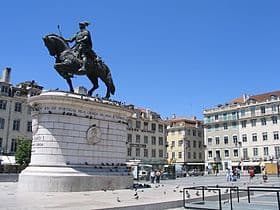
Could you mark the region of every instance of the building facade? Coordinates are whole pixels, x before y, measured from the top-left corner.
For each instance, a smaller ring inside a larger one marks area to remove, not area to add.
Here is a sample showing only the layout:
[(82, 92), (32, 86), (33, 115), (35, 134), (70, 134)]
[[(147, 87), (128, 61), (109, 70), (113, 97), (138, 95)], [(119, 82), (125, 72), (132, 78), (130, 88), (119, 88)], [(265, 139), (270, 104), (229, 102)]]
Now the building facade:
[(11, 69), (7, 68), (3, 70), (2, 77), (0, 81), (0, 143), (0, 150), (2, 155), (13, 155), (16, 150), (16, 139), (19, 137), (24, 137), (32, 140), (32, 129), (31, 110), (27, 103), (27, 98), (33, 95), (36, 95), (40, 93), (42, 89), (42, 87), (38, 85), (33, 81), (29, 81), (23, 82), (15, 86), (10, 83), (10, 79)]
[(149, 164), (156, 168), (166, 164), (166, 127), (163, 121), (157, 113), (151, 111), (146, 109), (142, 109), (132, 108), (132, 115), (128, 121), (127, 134), (127, 161), (133, 162), (139, 164)]
[(238, 167), (242, 170), (246, 170), (250, 167), (254, 167), (256, 171), (260, 171), (262, 166), (267, 166), (271, 167), (271, 171), (275, 172), (277, 163), (279, 162), (280, 154), (280, 142), (279, 138), (280, 126), (279, 116), (280, 96), (280, 91), (276, 91), (257, 95), (249, 96), (244, 95), (243, 97), (235, 99), (231, 102), (227, 104), (218, 106), (211, 109), (204, 110), (205, 138), (206, 152), (205, 150), (206, 164), (209, 170), (212, 170), (216, 168), (223, 171), (227, 168)]
[(169, 164), (181, 165), (185, 171), (190, 171), (188, 170), (195, 169), (204, 170), (204, 155), (203, 126), (202, 122), (195, 118), (191, 119), (185, 118), (174, 118), (166, 121), (167, 125), (167, 140), (168, 144), (167, 151), (168, 156), (167, 156)]

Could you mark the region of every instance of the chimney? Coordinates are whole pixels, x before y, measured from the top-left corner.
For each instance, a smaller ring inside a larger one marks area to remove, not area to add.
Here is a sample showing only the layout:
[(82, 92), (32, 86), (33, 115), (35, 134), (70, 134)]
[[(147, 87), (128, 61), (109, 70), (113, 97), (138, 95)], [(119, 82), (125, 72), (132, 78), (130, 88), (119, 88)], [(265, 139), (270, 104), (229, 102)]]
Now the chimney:
[(2, 75), (1, 82), (11, 83), (10, 82), (11, 68), (9, 67), (7, 67), (3, 70)]

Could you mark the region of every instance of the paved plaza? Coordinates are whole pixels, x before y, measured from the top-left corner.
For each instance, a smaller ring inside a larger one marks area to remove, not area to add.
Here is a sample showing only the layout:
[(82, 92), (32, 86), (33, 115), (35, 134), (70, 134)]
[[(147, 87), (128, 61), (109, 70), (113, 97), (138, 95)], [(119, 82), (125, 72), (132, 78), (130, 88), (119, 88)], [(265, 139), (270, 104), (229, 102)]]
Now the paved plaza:
[[(71, 210), (78, 209), (84, 210), (99, 209), (173, 209), (171, 208), (183, 209), (183, 203), (182, 199), (183, 197), (182, 188), (189, 186), (212, 185), (235, 185), (244, 188), (248, 185), (249, 180), (247, 175), (242, 176), (237, 182), (227, 182), (224, 175), (218, 176), (188, 177), (180, 178), (173, 180), (161, 180), (160, 184), (153, 184), (151, 188), (139, 189), (136, 192), (134, 189), (120, 190), (93, 191), (81, 192), (46, 192), (42, 193), (37, 192), (31, 193), (17, 193), (17, 182), (2, 178), (2, 182), (0, 182), (0, 209), (18, 209), (26, 210), (33, 209), (67, 209)], [(269, 177), (268, 183), (263, 183), (261, 175), (257, 175), (253, 180), (252, 185), (276, 186), (280, 186), (278, 177), (274, 176)], [(271, 196), (267, 197), (262, 197), (268, 195), (263, 195), (260, 200), (259, 197), (255, 203), (257, 207), (262, 198), (267, 205), (278, 207), (275, 200), (271, 201)], [(191, 198), (197, 198), (196, 191), (189, 191)], [(213, 192), (206, 192), (206, 197), (214, 196)], [(253, 198), (251, 202), (255, 202)], [(258, 209), (256, 206), (254, 209)]]

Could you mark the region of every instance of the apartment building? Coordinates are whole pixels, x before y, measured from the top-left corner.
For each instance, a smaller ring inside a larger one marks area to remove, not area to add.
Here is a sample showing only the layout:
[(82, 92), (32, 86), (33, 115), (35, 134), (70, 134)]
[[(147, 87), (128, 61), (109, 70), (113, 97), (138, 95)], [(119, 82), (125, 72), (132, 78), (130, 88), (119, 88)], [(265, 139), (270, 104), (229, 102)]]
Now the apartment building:
[(0, 150), (2, 155), (13, 155), (16, 150), (16, 139), (21, 136), (27, 138), (32, 139), (32, 127), (31, 112), (30, 108), (27, 104), (27, 98), (33, 95), (36, 95), (40, 93), (43, 88), (37, 84), (33, 81), (29, 81), (23, 82), (15, 86), (10, 83), (11, 68), (5, 68), (2, 73), (2, 77), (0, 81)]
[(129, 162), (140, 164), (147, 164), (151, 165), (156, 168), (163, 166), (166, 162), (166, 127), (163, 120), (160, 117), (160, 115), (154, 112), (147, 109), (140, 109), (132, 107), (132, 115), (128, 121), (127, 136), (127, 161)]
[(238, 167), (245, 171), (250, 167), (254, 167), (258, 172), (262, 166), (270, 167), (270, 171), (277, 173), (277, 168), (280, 158), (280, 142), (279, 138), (280, 126), (279, 116), (280, 95), (280, 91), (272, 92), (249, 96), (245, 95), (230, 102), (224, 105), (219, 105), (211, 109), (204, 110), (204, 120), (205, 128), (204, 132), (206, 149), (205, 153), (206, 159), (206, 165), (210, 171), (216, 168), (223, 171), (227, 168)]
[(180, 165), (187, 171), (194, 169), (204, 170), (204, 150), (203, 125), (201, 121), (196, 119), (195, 117), (191, 119), (185, 118), (178, 118), (174, 117), (171, 119), (166, 121), (167, 125), (167, 140), (168, 144), (167, 151), (167, 156), (169, 164)]

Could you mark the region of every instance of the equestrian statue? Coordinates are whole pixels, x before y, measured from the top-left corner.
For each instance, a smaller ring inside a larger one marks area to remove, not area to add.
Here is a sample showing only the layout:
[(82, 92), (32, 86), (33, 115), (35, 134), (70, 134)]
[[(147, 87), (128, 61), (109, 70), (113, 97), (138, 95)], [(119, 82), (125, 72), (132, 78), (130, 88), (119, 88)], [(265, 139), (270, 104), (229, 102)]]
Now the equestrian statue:
[[(94, 91), (99, 87), (98, 82), (98, 77), (106, 84), (107, 90), (105, 98), (110, 99), (110, 94), (114, 95), (115, 91), (115, 88), (109, 68), (101, 59), (92, 49), (92, 42), (90, 32), (85, 28), (90, 24), (85, 21), (79, 23), (80, 31), (75, 34), (71, 39), (64, 39), (61, 35), (53, 34), (46, 35), (43, 39), (44, 43), (48, 50), (50, 55), (55, 57), (55, 62), (54, 67), (57, 71), (67, 82), (70, 88), (70, 92), (74, 92), (74, 91), (71, 79), (76, 75), (86, 75), (93, 85), (93, 87), (87, 92), (90, 97)], [(69, 45), (69, 43), (75, 41), (75, 43), (71, 48)]]

